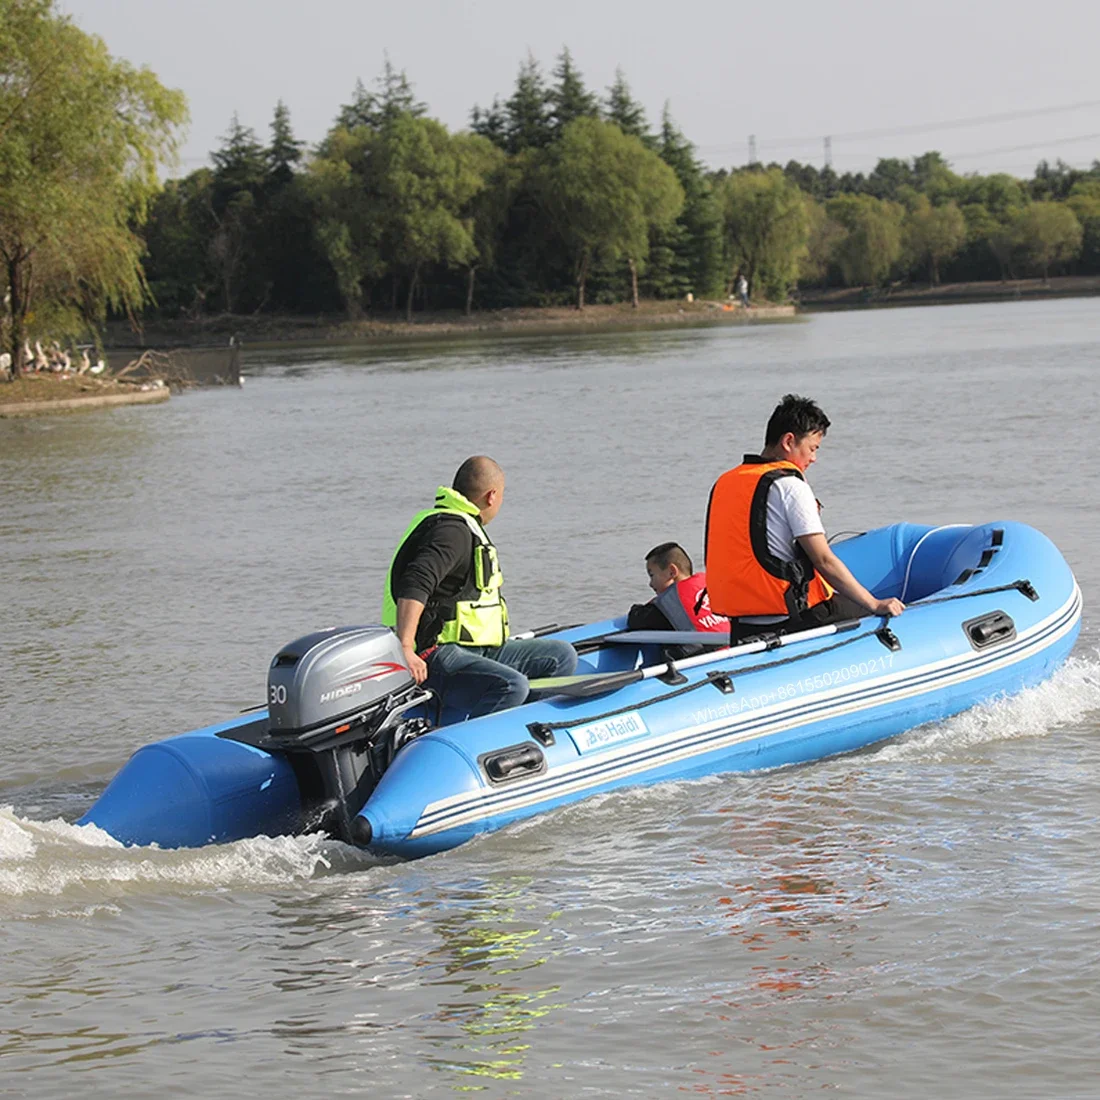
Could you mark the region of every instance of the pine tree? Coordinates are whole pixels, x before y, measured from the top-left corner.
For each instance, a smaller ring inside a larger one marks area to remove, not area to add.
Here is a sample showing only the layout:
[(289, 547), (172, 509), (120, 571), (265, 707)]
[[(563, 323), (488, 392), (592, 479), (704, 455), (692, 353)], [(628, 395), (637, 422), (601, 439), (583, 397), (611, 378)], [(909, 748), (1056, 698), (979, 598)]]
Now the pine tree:
[(491, 107), (486, 111), (475, 105), (471, 112), (471, 124), (470, 129), (475, 133), (485, 137), (498, 147), (504, 149), (508, 148), (508, 120), (504, 106), (499, 102), (499, 97), (494, 97)]
[(210, 155), (215, 167), (215, 209), (219, 208), (229, 201), (236, 192), (245, 191), (255, 194), (262, 188), (267, 172), (267, 155), (254, 130), (241, 124), (238, 115), (234, 113), (228, 130), (223, 138), (221, 147)]
[(351, 102), (340, 107), (335, 121), (335, 125), (349, 131), (361, 126), (375, 128), (377, 116), (377, 98), (367, 90), (361, 79), (357, 78)]
[(554, 136), (559, 138), (565, 126), (581, 117), (599, 118), (599, 108), (597, 98), (585, 88), (582, 77), (575, 67), (568, 47), (564, 47), (553, 72), (556, 82), (548, 94)]
[(285, 186), (292, 178), (297, 164), (301, 161), (304, 143), (294, 138), (291, 126), (289, 110), (280, 99), (276, 106), (271, 126), (271, 142), (266, 151), (266, 159), (269, 179), (277, 187)]
[(376, 80), (379, 90), (376, 100), (378, 107), (378, 127), (391, 123), (397, 118), (405, 115), (417, 118), (424, 116), (427, 110), (426, 104), (417, 100), (404, 70), (397, 72), (386, 55), (384, 61), (383, 75)]
[(357, 79), (351, 102), (341, 107), (335, 121), (336, 126), (350, 131), (360, 126), (376, 131), (403, 115), (422, 117), (427, 111), (426, 104), (417, 100), (404, 70), (396, 71), (388, 56), (385, 56), (383, 74), (374, 81), (378, 91), (368, 92), (361, 79)]
[(630, 88), (621, 69), (616, 70), (615, 83), (609, 88), (604, 110), (607, 120), (616, 123), (625, 134), (639, 138), (649, 147), (653, 147), (655, 143), (651, 135), (642, 105), (633, 99)]
[(530, 53), (527, 59), (520, 67), (514, 92), (505, 105), (506, 121), (506, 147), (509, 153), (515, 154), (529, 148), (543, 148), (553, 140), (550, 116), (549, 96), (540, 66)]
[(682, 296), (689, 292), (701, 296), (716, 292), (722, 281), (720, 218), (709, 180), (695, 155), (694, 148), (675, 124), (666, 103), (658, 143), (658, 154), (675, 172), (685, 192), (685, 204), (679, 217), (669, 229), (656, 233), (652, 241), (646, 284), (647, 293), (665, 298)]

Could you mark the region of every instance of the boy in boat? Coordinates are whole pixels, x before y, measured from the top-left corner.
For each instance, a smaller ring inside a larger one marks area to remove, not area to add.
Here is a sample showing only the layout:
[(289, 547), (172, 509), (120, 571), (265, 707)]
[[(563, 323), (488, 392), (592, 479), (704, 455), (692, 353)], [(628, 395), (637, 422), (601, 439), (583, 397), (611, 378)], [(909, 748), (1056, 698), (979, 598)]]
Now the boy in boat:
[(646, 553), (645, 564), (650, 587), (657, 595), (649, 603), (633, 605), (628, 615), (627, 630), (728, 631), (728, 620), (712, 613), (707, 593), (705, 573), (694, 573), (691, 560), (686, 551), (676, 542), (665, 542)]
[(395, 629), (414, 680), (438, 692), (450, 719), (474, 717), (525, 703), (529, 694), (529, 679), (569, 675), (575, 671), (577, 656), (571, 644), (555, 639), (508, 640), (508, 611), (501, 591), (503, 580), (496, 549), (484, 529), (500, 510), (504, 489), (504, 474), (498, 464), (486, 456), (472, 456), (457, 469), (452, 486), (437, 489), (434, 507), (416, 515), (395, 551), (384, 585), (382, 623)]
[[(729, 629), (728, 620), (713, 613), (709, 604), (705, 573), (695, 573), (688, 553), (676, 542), (666, 542), (655, 547), (646, 555), (645, 564), (650, 587), (657, 595), (649, 603), (632, 605), (627, 618), (627, 630), (664, 630), (717, 632), (726, 633)], [(671, 659), (682, 659), (704, 651), (704, 647), (696, 645), (666, 647)]]
[(831, 421), (812, 400), (788, 393), (774, 410), (766, 427), (764, 448), (759, 455), (745, 455), (741, 465), (722, 474), (711, 491), (706, 524), (706, 575), (712, 610), (731, 619), (732, 642), (765, 631), (787, 633), (873, 614), (883, 616), (900, 615), (905, 607), (897, 598), (878, 599), (865, 588), (828, 546), (816, 499), (803, 474), (813, 464)]

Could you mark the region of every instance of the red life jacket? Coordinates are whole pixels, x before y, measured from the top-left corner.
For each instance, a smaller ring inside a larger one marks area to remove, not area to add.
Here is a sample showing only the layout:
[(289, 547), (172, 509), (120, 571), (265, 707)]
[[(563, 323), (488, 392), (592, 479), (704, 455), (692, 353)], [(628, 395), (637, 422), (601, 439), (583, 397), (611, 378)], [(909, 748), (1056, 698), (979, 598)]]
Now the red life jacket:
[(696, 573), (691, 576), (670, 586), (660, 593), (652, 602), (666, 617), (674, 630), (712, 632), (724, 632), (729, 630), (729, 623), (727, 619), (712, 612), (706, 589), (706, 574)]

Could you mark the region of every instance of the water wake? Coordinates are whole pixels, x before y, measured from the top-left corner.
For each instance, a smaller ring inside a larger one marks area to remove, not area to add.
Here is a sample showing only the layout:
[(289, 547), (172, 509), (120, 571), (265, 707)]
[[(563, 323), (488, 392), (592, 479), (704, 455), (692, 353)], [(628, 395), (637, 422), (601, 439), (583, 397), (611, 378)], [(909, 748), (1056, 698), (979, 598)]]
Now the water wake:
[(902, 762), (918, 760), (934, 763), (952, 759), (962, 750), (997, 741), (1044, 736), (1082, 721), (1091, 712), (1100, 712), (1100, 651), (1073, 657), (1048, 680), (1033, 688), (977, 706), (944, 721), (923, 726), (875, 751), (874, 758), (882, 762)]
[(169, 892), (192, 893), (228, 888), (236, 890), (265, 889), (315, 879), (340, 870), (362, 869), (370, 864), (366, 857), (319, 834), (276, 837), (260, 837), (199, 849), (166, 850), (153, 847), (125, 847), (95, 826), (75, 826), (59, 819), (37, 821), (18, 816), (10, 806), (0, 807), (0, 899), (33, 897), (102, 898), (142, 892)]

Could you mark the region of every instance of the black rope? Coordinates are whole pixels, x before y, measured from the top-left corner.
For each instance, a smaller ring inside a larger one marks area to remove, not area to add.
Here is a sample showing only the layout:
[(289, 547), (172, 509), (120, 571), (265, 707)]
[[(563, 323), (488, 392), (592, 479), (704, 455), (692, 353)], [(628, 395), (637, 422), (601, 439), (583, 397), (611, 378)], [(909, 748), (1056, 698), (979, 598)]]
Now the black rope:
[(713, 681), (720, 678), (729, 678), (772, 668), (825, 653), (877, 634), (879, 627), (813, 650), (739, 669), (709, 670), (706, 678), (643, 701), (626, 705), (600, 714), (551, 723), (539, 723), (540, 728), (551, 730), (571, 728), (582, 721), (586, 723), (598, 721), (669, 700), (702, 688), (712, 686)]
[[(774, 668), (823, 654), (879, 634), (885, 627), (877, 627), (816, 649), (738, 669), (709, 670), (706, 678), (643, 701), (622, 706), (600, 714), (551, 723), (538, 723), (540, 728), (549, 731), (574, 727), (581, 721), (585, 723), (599, 721), (675, 698), (704, 687), (712, 686), (717, 679), (744, 675)], [(1038, 594), (1028, 580), (1022, 579), (1008, 584), (920, 601), (908, 607), (925, 606), (953, 600), (1016, 590), (1030, 599), (1038, 599)], [(884, 623), (889, 621), (889, 617), (883, 617)]]
[(1025, 579), (1021, 579), (1004, 585), (989, 587), (968, 592), (963, 592), (917, 601), (905, 606), (916, 607), (928, 606), (954, 600), (992, 594), (1005, 591), (1015, 590), (1026, 596), (1029, 600), (1036, 601), (1039, 597), (1031, 582)]

